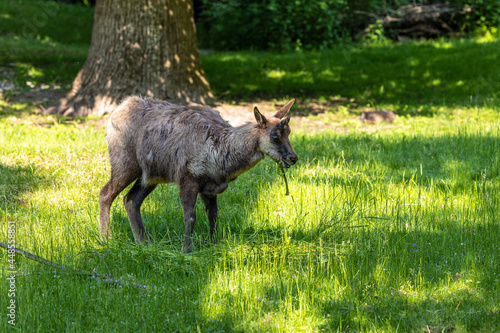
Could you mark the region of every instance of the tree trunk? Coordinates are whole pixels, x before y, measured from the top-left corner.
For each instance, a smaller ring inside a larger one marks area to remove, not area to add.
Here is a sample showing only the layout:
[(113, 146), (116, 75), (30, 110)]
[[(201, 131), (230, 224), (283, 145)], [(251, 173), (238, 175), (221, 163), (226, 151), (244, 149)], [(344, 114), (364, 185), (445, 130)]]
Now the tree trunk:
[(199, 56), (193, 12), (192, 0), (98, 0), (96, 4), (92, 40), (86, 61), (73, 82), (72, 89), (67, 96), (49, 110), (49, 112), (67, 116), (75, 116), (100, 115), (111, 112), (125, 96), (132, 95), (148, 96), (180, 103), (189, 103), (205, 104), (213, 98), (202, 68)]

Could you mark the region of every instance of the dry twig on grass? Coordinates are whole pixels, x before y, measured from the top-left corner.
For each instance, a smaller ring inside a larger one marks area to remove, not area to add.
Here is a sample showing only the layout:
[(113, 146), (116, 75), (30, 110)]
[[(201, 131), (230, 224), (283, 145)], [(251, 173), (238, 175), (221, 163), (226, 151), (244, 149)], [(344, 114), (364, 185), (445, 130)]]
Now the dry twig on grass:
[[(147, 287), (138, 283), (100, 274), (84, 272), (72, 269), (59, 264), (38, 256), (30, 253), (18, 248), (14, 247), (10, 247), (5, 242), (0, 242), (0, 247), (1, 247), (7, 250), (14, 251), (14, 253), (21, 255), (29, 259), (40, 263), (57, 269), (57, 274), (70, 274), (70, 273), (83, 276), (110, 284), (115, 284), (121, 286), (130, 286), (137, 287), (145, 289)], [(94, 251), (84, 251), (80, 253), (90, 252), (93, 253), (98, 253)], [(106, 264), (105, 264), (108, 269), (109, 274), (109, 269)]]

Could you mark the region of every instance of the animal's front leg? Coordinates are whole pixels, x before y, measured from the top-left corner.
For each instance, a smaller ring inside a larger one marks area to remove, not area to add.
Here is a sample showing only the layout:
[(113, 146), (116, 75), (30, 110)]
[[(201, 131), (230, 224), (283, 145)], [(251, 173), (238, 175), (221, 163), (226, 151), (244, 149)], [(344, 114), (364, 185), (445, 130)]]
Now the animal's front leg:
[(187, 181), (180, 184), (180, 194), (181, 202), (183, 207), (185, 228), (185, 235), (182, 250), (183, 253), (188, 253), (192, 252), (192, 242), (191, 238), (196, 219), (195, 205), (198, 192), (198, 187), (196, 183)]
[(205, 205), (206, 210), (208, 213), (209, 222), (210, 226), (210, 233), (213, 244), (218, 242), (217, 227), (217, 220), (216, 222), (218, 210), (217, 203), (217, 196), (215, 195), (209, 195), (201, 194), (201, 197)]

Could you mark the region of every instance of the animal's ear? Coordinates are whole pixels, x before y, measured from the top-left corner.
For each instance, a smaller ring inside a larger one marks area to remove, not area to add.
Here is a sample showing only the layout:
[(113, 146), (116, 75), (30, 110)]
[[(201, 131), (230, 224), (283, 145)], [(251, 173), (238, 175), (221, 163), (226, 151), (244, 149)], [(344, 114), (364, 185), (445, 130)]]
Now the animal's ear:
[(258, 123), (260, 127), (260, 128), (264, 129), (266, 128), (267, 120), (260, 112), (256, 106), (254, 108), (254, 114), (255, 118)]
[(290, 116), (286, 117), (285, 119), (281, 120), (280, 124), (281, 126), (288, 125), (290, 120)]
[(287, 114), (294, 103), (295, 101), (295, 99), (293, 99), (290, 101), (284, 106), (279, 110), (278, 110), (274, 116), (275, 117), (281, 119)]

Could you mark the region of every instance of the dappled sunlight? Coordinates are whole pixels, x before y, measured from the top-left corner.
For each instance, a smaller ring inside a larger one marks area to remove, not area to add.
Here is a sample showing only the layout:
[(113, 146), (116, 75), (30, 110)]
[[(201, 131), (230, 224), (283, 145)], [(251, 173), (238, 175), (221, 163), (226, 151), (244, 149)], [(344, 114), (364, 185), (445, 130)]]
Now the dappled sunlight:
[[(42, 39), (31, 38), (23, 36), (0, 36), (0, 42), (6, 49), (11, 51), (0, 56), (0, 61), (8, 63), (12, 66), (12, 71), (16, 74), (12, 77), (13, 83), (22, 88), (27, 89), (40, 89), (44, 86), (54, 85), (54, 80), (59, 80), (55, 85), (60, 86), (62, 82), (72, 79), (80, 67), (87, 53), (87, 47), (79, 45), (64, 45), (46, 38)], [(64, 47), (64, 54), (60, 53)]]
[[(8, 129), (3, 130), (3, 137), (22, 137), (22, 140), (9, 140), (0, 159), (0, 163), (8, 165), (24, 165), (28, 167), (30, 176), (26, 184), (16, 185), (29, 188), (29, 190), (19, 194), (17, 200), (22, 204), (19, 210), (6, 207), (8, 216), (16, 222), (16, 230), (19, 246), (27, 250), (31, 250), (42, 256), (66, 260), (65, 253), (82, 250), (88, 244), (74, 243), (74, 237), (89, 237), (94, 240), (97, 233), (94, 222), (97, 215), (97, 195), (102, 176), (101, 165), (106, 164), (107, 158), (102, 151), (105, 145), (102, 134), (92, 129), (83, 130), (70, 126), (59, 125), (56, 121), (51, 128), (36, 126), (31, 122), (24, 121), (24, 123), (10, 125)], [(46, 244), (57, 244), (57, 251), (52, 251)], [(87, 202), (85, 206), (81, 206), (81, 202)], [(82, 145), (83, 140), (89, 145)], [(15, 185), (7, 183), (9, 187)]]
[[(417, 111), (420, 107), (442, 106), (450, 108), (469, 106), (482, 106), (497, 100), (496, 86), (498, 73), (495, 64), (499, 61), (498, 40), (487, 43), (481, 43), (476, 39), (462, 41), (415, 42), (408, 44), (396, 44), (379, 46), (375, 48), (346, 47), (320, 52), (311, 52), (280, 54), (268, 54), (261, 52), (227, 52), (220, 54), (202, 54), (205, 71), (216, 95), (226, 97), (237, 96), (241, 98), (250, 99), (268, 94), (282, 98), (289, 96), (295, 92), (310, 97), (328, 96), (334, 93), (349, 99), (354, 99), (358, 105), (398, 105), (393, 111), (398, 114), (429, 114)], [(401, 106), (405, 106), (405, 111), (400, 110)], [(464, 62), (471, 66), (463, 66)]]
[(498, 28), (492, 27), (493, 31), (495, 31), (495, 33), (493, 34), (489, 31), (488, 31), (481, 36), (477, 38), (477, 42), (480, 43), (492, 43), (497, 42), (499, 41)]
[(259, 189), (260, 194), (257, 201), (251, 207), (252, 212), (249, 213), (248, 220), (252, 222), (252, 226), (255, 230), (264, 229), (276, 229), (303, 237), (318, 232), (318, 228), (332, 226), (339, 221), (333, 220), (341, 217), (335, 216), (340, 213), (335, 209), (332, 209), (339, 191), (328, 184), (310, 184), (306, 187), (301, 183), (290, 179), (289, 184), (291, 193), (290, 197), (285, 195), (285, 187), (281, 178), (277, 178), (275, 183), (271, 185), (265, 186)]
[[(327, 322), (322, 315), (320, 309), (311, 303), (312, 291), (318, 291), (318, 286), (311, 286), (311, 272), (323, 263), (318, 264), (314, 253), (300, 252), (307, 248), (288, 247), (284, 250), (263, 244), (252, 247), (245, 247), (235, 244), (230, 252), (224, 252), (220, 255), (224, 259), (211, 268), (207, 282), (201, 290), (201, 311), (207, 321), (229, 321), (233, 323), (233, 329), (247, 331), (272, 329), (287, 330), (293, 326), (295, 331), (315, 331)], [(304, 267), (299, 271), (289, 270), (293, 267), (300, 267), (299, 263), (310, 263), (308, 268)], [(262, 260), (266, 261), (267, 265), (257, 264)], [(331, 280), (330, 287), (336, 284)]]
[[(68, 116), (102, 115), (112, 112), (126, 96), (137, 95), (157, 98), (185, 105), (210, 103), (213, 97), (200, 62), (192, 10), (192, 5), (185, 1), (168, 3), (169, 10), (159, 10), (150, 4), (141, 4), (126, 6), (114, 6), (100, 2), (96, 2), (95, 20), (91, 35), (95, 42), (90, 43), (86, 60), (73, 81), (71, 89), (65, 97), (47, 109), (47, 113)], [(176, 16), (175, 25), (169, 16)], [(145, 20), (149, 21), (147, 25), (142, 24)], [(183, 43), (177, 43), (181, 38)]]
[(303, 83), (313, 83), (314, 81), (314, 75), (311, 73), (307, 71), (295, 71), (288, 74), (288, 78), (293, 81), (296, 80), (300, 80), (302, 84)]
[(286, 74), (286, 72), (285, 71), (275, 70), (271, 70), (267, 72), (267, 76), (271, 78), (278, 79), (279, 79), (283, 78)]
[(251, 54), (247, 54), (243, 52), (234, 53), (230, 52), (220, 52), (219, 57), (220, 61), (225, 62), (234, 62), (232, 61), (245, 62), (251, 60), (252, 56)]
[[(287, 329), (292, 326), (294, 331), (314, 331), (322, 328), (354, 327), (365, 327), (375, 317), (381, 320), (372, 328), (374, 332), (384, 329), (394, 329), (403, 322), (421, 316), (431, 321), (420, 324), (437, 325), (443, 321), (438, 317), (423, 316), (423, 312), (433, 310), (455, 318), (457, 325), (480, 325), (481, 321), (472, 321), (468, 314), (472, 311), (484, 314), (495, 310), (494, 306), (483, 306), (479, 299), (495, 299), (495, 295), (485, 295), (480, 277), (486, 274), (494, 277), (492, 268), (485, 273), (474, 264), (481, 254), (465, 249), (470, 240), (462, 238), (460, 248), (452, 249), (447, 248), (448, 244), (456, 244), (450, 238), (455, 234), (455, 230), (431, 232), (415, 230), (407, 233), (391, 232), (382, 227), (369, 231), (358, 229), (350, 231), (349, 239), (333, 248), (315, 244), (284, 241), (280, 244), (255, 242), (245, 245), (235, 243), (221, 251), (219, 261), (207, 271), (208, 278), (201, 288), (200, 309), (205, 320), (214, 325), (218, 323), (231, 323), (231, 330)], [(394, 237), (398, 242), (387, 242)], [(374, 251), (376, 255), (368, 255)]]
[(431, 81), (430, 80), (430, 85), (435, 86), (437, 86), (441, 84), (441, 79), (435, 79)]
[(326, 69), (325, 69), (319, 73), (319, 76), (322, 77), (328, 78), (328, 79), (336, 81), (340, 81), (341, 78), (338, 72), (339, 71), (335, 71), (330, 68)]
[(434, 41), (433, 46), (438, 49), (450, 49), (454, 47), (454, 43), (450, 42), (452, 41), (444, 40), (436, 40), (438, 41)]

